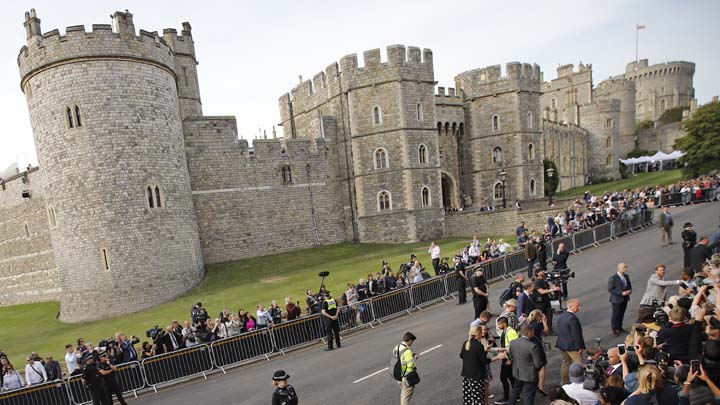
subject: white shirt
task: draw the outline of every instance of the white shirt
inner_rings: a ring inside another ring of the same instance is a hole
[[[576,400],[582,405],[595,405],[598,400],[598,393],[589,390],[583,389],[583,383],[572,383],[561,386],[567,395]]]
[[[440,248],[438,245],[435,245],[428,250],[428,254],[429,252],[431,256],[431,259],[436,259],[440,258],[441,253]]]
[[[68,370],[68,375],[72,373],[74,370],[78,368],[77,356],[73,353],[66,353],[65,358],[66,365]]]
[[[506,253],[508,248],[511,248],[511,245],[506,242],[504,243],[499,245],[498,247],[498,251],[501,253]]]
[[[39,361],[35,361],[31,364],[27,364],[25,368],[25,374],[27,382],[27,385],[31,385],[41,383],[47,381],[47,377],[45,369],[43,365]]]

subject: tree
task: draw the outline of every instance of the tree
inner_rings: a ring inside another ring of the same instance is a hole
[[[638,147],[636,147],[628,153],[625,159],[629,158],[633,158],[645,156],[651,156],[658,152],[657,151],[657,150],[653,151],[645,150]]]
[[[687,134],[676,141],[674,148],[687,154],[680,159],[681,164],[685,165],[683,172],[685,176],[696,177],[714,170],[720,170],[720,128],[720,102],[713,102],[704,105],[695,112],[691,118],[685,121],[684,128]]]
[[[543,159],[544,175],[544,191],[546,196],[550,195],[551,191],[554,195],[559,185],[559,180],[560,174],[558,169],[553,160]],[[554,171],[552,178],[548,177],[547,171],[551,166]]]

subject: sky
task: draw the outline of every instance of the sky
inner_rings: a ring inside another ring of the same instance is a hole
[[[439,86],[454,87],[454,75],[471,69],[515,61],[540,64],[546,81],[555,78],[557,66],[572,63],[592,63],[594,83],[624,72],[626,64],[635,59],[635,28],[637,24],[646,25],[639,38],[639,57],[650,59],[650,64],[679,60],[696,62],[694,85],[699,105],[720,93],[720,48],[715,40],[720,37],[720,1],[623,0],[585,1],[572,0],[520,1],[453,0],[435,1],[416,0],[310,1],[283,0],[265,1],[138,1],[22,0],[4,4],[0,19],[0,81],[0,171],[14,162],[23,167],[37,162],[27,106],[19,85],[20,79],[16,61],[19,50],[25,43],[24,12],[34,7],[42,23],[43,32],[83,24],[89,32],[92,24],[109,24],[111,12],[128,9],[133,14],[136,29],[162,32],[162,28],[176,28],[179,33],[183,20],[191,23],[199,63],[198,70],[204,115],[236,115],[240,137],[251,140],[263,129],[269,133],[279,121],[278,98],[298,84],[298,74],[308,79],[345,55],[367,50],[381,47],[385,61],[385,47],[394,43],[432,49],[434,58],[435,78]]]

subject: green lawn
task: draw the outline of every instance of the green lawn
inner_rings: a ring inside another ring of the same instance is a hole
[[[644,173],[638,174],[627,179],[613,182],[595,184],[578,187],[560,192],[556,194],[557,198],[575,197],[580,196],[586,191],[590,191],[592,195],[601,195],[606,191],[620,191],[626,189],[633,189],[639,187],[662,185],[667,185],[678,182],[682,179],[682,175],[681,170],[667,170],[659,172]]]
[[[86,341],[95,343],[120,331],[145,339],[145,332],[158,322],[162,328],[174,319],[182,320],[189,319],[191,304],[201,300],[211,316],[216,316],[225,307],[235,312],[240,308],[253,310],[258,303],[269,305],[274,298],[284,307],[284,298],[290,295],[304,306],[305,291],[309,289],[318,290],[320,280],[317,274],[322,271],[329,271],[330,275],[325,282],[328,289],[337,297],[344,291],[347,282],[354,282],[380,270],[383,259],[387,259],[394,270],[399,269],[399,264],[408,260],[410,253],[416,253],[426,268],[432,268],[427,250],[429,244],[423,243],[409,244],[365,244],[357,245],[343,243],[337,245],[211,265],[206,278],[201,285],[183,296],[169,303],[131,315],[91,323],[77,324],[61,323],[55,319],[59,309],[59,302],[54,302],[20,305],[0,308],[0,347],[5,351],[16,366],[25,365],[24,357],[32,351],[38,351],[42,354],[51,353],[59,360],[64,359],[64,344],[75,342],[78,337],[84,337]],[[450,257],[468,243],[470,238],[449,238],[439,241],[443,257]],[[515,237],[504,236],[507,242],[514,245],[516,241]]]

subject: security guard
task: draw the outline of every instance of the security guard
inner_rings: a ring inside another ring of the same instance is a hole
[[[341,346],[339,331],[340,333],[340,327],[338,319],[339,317],[337,305],[337,301],[332,297],[328,291],[322,305],[322,311],[321,311],[323,318],[328,346],[325,351],[333,350],[333,335],[338,348],[342,347]]]
[[[87,354],[83,356],[85,363],[85,367],[82,374],[82,381],[90,393],[93,405],[108,405],[112,404],[112,399],[107,394],[103,377],[101,375],[96,365],[94,356]]]
[[[99,373],[102,375],[104,381],[106,393],[106,397],[112,401],[112,396],[115,395],[118,399],[121,405],[127,405],[122,394],[122,389],[114,375],[117,371],[117,367],[110,362],[107,351],[100,354],[100,362],[97,364]]]
[[[400,401],[401,405],[407,405],[412,397],[414,392],[414,384],[409,383],[407,376],[416,371],[416,360],[419,354],[414,354],[410,348],[416,339],[416,336],[410,332],[406,332],[403,337],[403,341],[394,348],[393,353],[393,358],[399,358],[400,362],[401,376],[400,375],[401,381],[397,381],[401,388],[401,392]]]
[[[697,244],[697,233],[692,229],[694,224],[688,222],[683,225],[684,229],[681,234],[682,240],[683,238],[682,246],[684,257],[683,263],[685,269],[690,267],[690,260],[689,253],[692,248]]]
[[[454,258],[454,271],[457,277],[457,281],[458,305],[465,304],[467,301],[466,287],[468,279],[467,275],[465,273],[465,267],[462,261],[461,256],[456,255]]]

